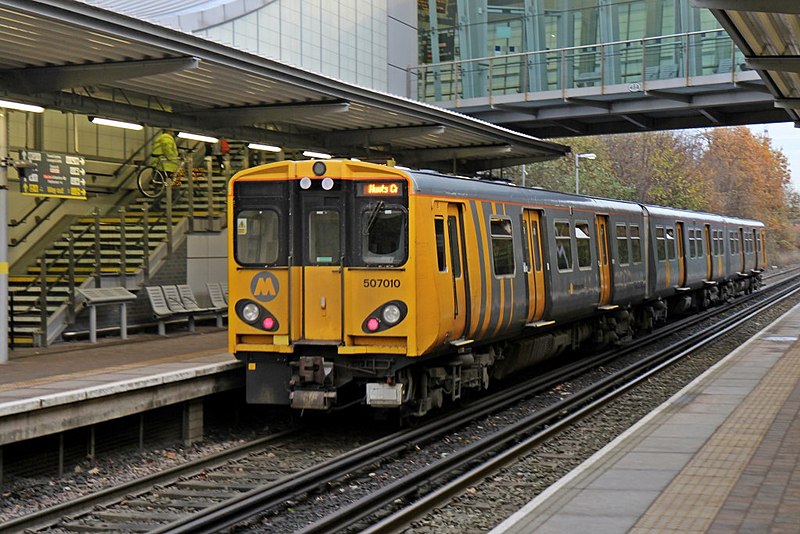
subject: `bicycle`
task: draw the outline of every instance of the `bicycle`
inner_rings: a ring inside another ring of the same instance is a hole
[[[156,164],[148,164],[139,171],[137,178],[137,186],[143,196],[150,198],[157,198],[162,195],[168,185],[173,188],[180,186],[184,175],[185,160],[184,153],[181,151],[181,157],[178,168],[173,172],[167,171],[163,168],[168,159],[160,155]]]

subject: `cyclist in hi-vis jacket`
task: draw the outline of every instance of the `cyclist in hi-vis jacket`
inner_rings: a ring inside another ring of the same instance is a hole
[[[171,131],[164,131],[156,138],[153,144],[151,166],[168,173],[172,176],[179,167],[179,156],[176,141]]]

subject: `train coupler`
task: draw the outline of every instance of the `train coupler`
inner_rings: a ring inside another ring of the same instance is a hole
[[[290,392],[290,404],[292,408],[297,409],[324,410],[328,410],[335,404],[337,396],[336,391],[317,389],[300,389],[298,388]]]

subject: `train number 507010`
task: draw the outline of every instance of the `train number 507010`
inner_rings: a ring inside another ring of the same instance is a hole
[[[366,288],[401,288],[401,281],[398,279],[374,278],[367,278],[363,280],[363,286]]]

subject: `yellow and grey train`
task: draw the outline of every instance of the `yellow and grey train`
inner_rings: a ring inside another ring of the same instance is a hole
[[[702,309],[758,288],[767,261],[765,227],[758,221],[561,193],[349,160],[279,162],[248,169],[232,177],[229,192],[229,350],[245,364],[247,402],[324,410],[358,403],[411,416],[423,414],[472,390],[486,389],[492,381],[582,345],[600,346],[625,340],[664,321],[668,315]]]

